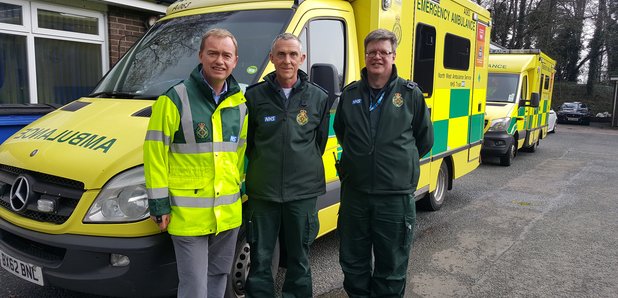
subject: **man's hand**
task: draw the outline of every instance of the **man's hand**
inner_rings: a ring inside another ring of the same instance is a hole
[[[159,227],[159,228],[162,232],[166,230],[170,220],[170,214],[163,214],[165,215],[157,216],[151,216],[151,218]]]

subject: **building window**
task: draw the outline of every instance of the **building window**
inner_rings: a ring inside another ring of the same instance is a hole
[[[106,70],[106,55],[104,17],[102,13],[91,11],[35,2],[15,0],[0,0],[0,104],[9,103],[38,103],[62,105],[90,93]]]
[[[23,14],[21,6],[8,3],[4,3],[0,2],[0,22],[3,23],[17,25],[23,25]]]
[[[42,9],[38,9],[37,19],[39,28],[44,28],[79,33],[98,35],[99,30],[98,25],[98,18],[64,13]]]

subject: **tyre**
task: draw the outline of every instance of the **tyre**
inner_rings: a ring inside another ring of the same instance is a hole
[[[250,247],[246,240],[245,226],[242,226],[239,232],[233,266],[230,275],[229,273],[226,289],[225,298],[240,298],[245,297],[245,286],[250,266]],[[279,266],[280,248],[278,239],[273,252],[272,267],[273,279],[276,278]]]
[[[444,161],[443,161],[440,167],[438,174],[436,188],[433,192],[426,194],[419,202],[422,208],[426,210],[435,211],[439,210],[442,207],[448,186],[449,180],[449,174],[448,167]]]
[[[538,138],[537,141],[532,144],[532,145],[528,147],[524,147],[523,150],[523,151],[531,153],[534,153],[536,151],[536,147],[537,147],[539,143]]]
[[[511,144],[505,155],[500,157],[500,165],[505,166],[510,166],[512,163],[516,153],[515,141],[513,140],[511,143]]]

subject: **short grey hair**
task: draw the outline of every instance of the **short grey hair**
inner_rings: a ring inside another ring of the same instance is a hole
[[[375,41],[386,40],[390,41],[392,48],[393,52],[396,52],[396,48],[398,43],[396,35],[392,32],[388,30],[384,29],[376,29],[368,34],[365,39],[364,42],[364,46],[366,50],[368,44]]]
[[[273,52],[276,42],[280,40],[296,40],[299,44],[301,54],[303,51],[302,47],[302,43],[300,39],[296,36],[290,33],[282,33],[278,35],[277,35],[273,41],[271,47],[271,53]]]

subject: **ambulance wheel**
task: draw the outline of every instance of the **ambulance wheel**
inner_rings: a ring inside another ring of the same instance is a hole
[[[449,180],[449,174],[448,167],[445,162],[442,162],[438,174],[436,185],[436,189],[432,192],[425,195],[419,202],[422,208],[426,210],[432,211],[436,211],[440,209],[443,205]]]
[[[538,146],[538,141],[532,144],[532,146],[528,147],[527,147],[525,151],[530,153],[534,153],[536,150],[537,144]]]
[[[515,142],[513,141],[510,146],[505,155],[500,157],[500,164],[503,166],[510,166],[512,163],[515,156],[516,151]]]
[[[228,281],[226,287],[225,298],[240,298],[245,297],[245,287],[250,265],[250,246],[246,240],[245,226],[242,226],[239,232],[233,266],[231,272],[228,277]],[[271,268],[274,280],[276,278],[279,266],[280,250],[279,240],[277,240],[274,249]]]

